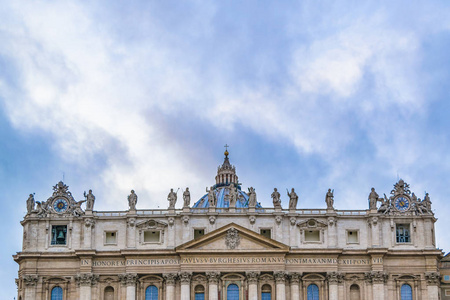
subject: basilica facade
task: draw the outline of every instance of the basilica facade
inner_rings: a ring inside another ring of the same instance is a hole
[[[53,187],[53,194],[45,201],[35,201],[33,194],[27,201],[27,214],[23,220],[23,249],[13,257],[19,266],[17,283],[19,300],[43,299],[60,300],[72,299],[143,300],[311,300],[363,299],[434,300],[441,298],[439,264],[443,252],[435,247],[434,216],[428,194],[422,200],[417,198],[405,181],[399,179],[388,196],[380,197],[375,190],[369,191],[369,207],[364,210],[340,210],[335,208],[333,191],[324,192],[327,209],[302,209],[297,206],[298,197],[294,188],[287,192],[288,207],[281,207],[280,194],[275,188],[272,194],[273,207],[263,207],[257,202],[255,189],[251,187],[244,191],[239,182],[235,167],[230,164],[227,151],[224,161],[218,168],[215,184],[209,187],[202,198],[191,204],[189,188],[182,192],[183,209],[176,209],[177,193],[172,190],[168,194],[168,209],[137,209],[138,194],[133,190],[128,197],[129,210],[125,211],[98,211],[94,209],[95,197],[92,191],[85,193],[85,199],[75,200],[66,184],[60,182]]]

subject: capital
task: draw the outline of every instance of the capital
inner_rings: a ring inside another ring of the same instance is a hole
[[[257,284],[260,274],[260,272],[254,271],[248,271],[247,273],[246,271],[247,280],[249,284]]]
[[[338,272],[329,272],[327,275],[327,279],[330,284],[336,284],[342,282],[344,275],[342,273]]]
[[[167,274],[163,274],[163,276],[167,285],[175,285],[175,282],[178,276],[176,273],[165,273]]]
[[[78,285],[85,286],[89,286],[94,285],[98,282],[99,278],[99,275],[94,274],[90,273],[80,273],[75,276],[75,280]]]
[[[190,284],[191,279],[192,275],[192,273],[188,272],[180,272],[179,277],[181,284]]]
[[[428,285],[439,285],[440,281],[441,278],[440,273],[436,272],[428,272],[424,274]]]
[[[381,271],[372,271],[370,272],[365,273],[365,279],[367,282],[376,284],[385,283],[389,275]]]
[[[220,272],[206,272],[206,276],[208,280],[209,283],[212,284],[217,284],[219,280]]]
[[[124,285],[131,286],[136,284],[138,277],[136,273],[124,273],[118,275],[120,282]]]
[[[301,273],[296,272],[292,272],[290,273],[289,273],[288,277],[290,281],[291,284],[296,283],[298,284],[299,283],[302,276]]]
[[[275,279],[276,283],[284,283],[286,279],[287,275],[287,272],[283,271],[275,271],[274,274]]]
[[[35,286],[38,280],[38,275],[24,275],[23,278],[23,280],[26,286]]]

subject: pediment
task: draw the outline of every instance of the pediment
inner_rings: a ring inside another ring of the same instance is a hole
[[[177,247],[176,251],[180,253],[187,253],[204,252],[208,253],[215,252],[238,252],[242,253],[249,252],[289,252],[289,246],[269,238],[267,238],[255,232],[234,223],[230,223],[205,235],[200,238],[190,241]]]
[[[158,220],[148,219],[149,220],[144,220],[137,223],[136,222],[136,227],[142,229],[162,229],[167,226],[167,224]]]

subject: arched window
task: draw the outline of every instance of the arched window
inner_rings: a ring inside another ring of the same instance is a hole
[[[412,300],[412,290],[411,286],[407,284],[403,284],[401,287],[401,300]]]
[[[229,284],[227,288],[227,300],[239,300],[239,287],[235,284]]]
[[[319,290],[318,286],[314,284],[310,284],[307,288],[307,300],[319,300]]]
[[[105,288],[104,293],[104,300],[114,300],[114,288],[110,286],[109,286]]]
[[[272,289],[270,285],[266,284],[262,286],[261,291],[261,300],[271,300],[271,291]]]
[[[356,284],[352,284],[350,288],[350,300],[360,300],[360,289],[358,285]]]
[[[57,286],[53,288],[51,292],[51,300],[63,300],[63,291],[61,287]]]
[[[203,285],[196,285],[194,289],[195,296],[195,300],[204,300],[205,298],[205,289]]]
[[[145,300],[158,300],[158,288],[156,287],[157,286],[151,285],[147,287],[145,293]]]

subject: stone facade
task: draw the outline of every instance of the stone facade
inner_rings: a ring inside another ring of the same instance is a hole
[[[185,190],[183,209],[174,209],[176,198],[169,194],[169,210],[140,210],[136,208],[137,196],[133,190],[128,199],[130,207],[128,211],[104,212],[93,210],[95,198],[91,190],[84,201],[75,201],[64,183],[60,182],[54,188],[54,193],[47,201],[34,203],[32,196],[27,200],[28,213],[22,222],[24,232],[23,249],[13,257],[19,265],[18,288],[18,299],[51,299],[52,292],[60,291],[63,299],[113,299],[140,300],[149,299],[172,300],[205,299],[216,300],[247,299],[308,300],[308,294],[317,294],[322,300],[349,299],[365,299],[369,300],[400,299],[409,286],[413,300],[431,300],[440,299],[441,276],[438,265],[443,253],[435,247],[434,226],[436,220],[428,204],[429,198],[417,199],[403,180],[395,184],[389,197],[379,198],[374,189],[369,195],[370,207],[366,210],[337,210],[330,190],[326,193],[327,209],[299,209],[295,207],[281,208],[276,195],[273,208],[264,208],[254,203],[249,206],[248,194],[242,191],[234,167],[230,163],[226,151],[224,164],[219,167],[215,186],[208,188],[208,194],[191,206],[189,191]],[[89,201],[89,209],[81,210],[81,203]]]

